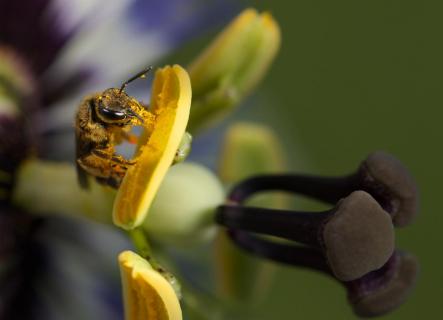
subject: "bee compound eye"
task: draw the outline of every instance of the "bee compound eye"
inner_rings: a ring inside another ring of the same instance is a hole
[[[102,118],[106,119],[110,121],[118,121],[125,120],[127,115],[126,114],[126,113],[122,111],[109,109],[105,107],[101,108],[99,108],[99,112]]]

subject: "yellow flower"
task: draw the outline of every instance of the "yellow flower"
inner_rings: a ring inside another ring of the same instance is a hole
[[[190,111],[192,90],[189,77],[186,71],[178,65],[174,65],[157,70],[154,80],[151,98],[150,110],[154,116],[153,121],[148,121],[139,140],[139,147],[135,159],[137,163],[128,169],[116,196],[113,211],[113,219],[115,224],[125,229],[132,229],[140,225],[146,216],[156,193],[168,169],[172,163],[186,129]]]
[[[119,256],[119,262],[122,280],[124,304],[125,308],[125,320],[182,320],[182,313],[179,301],[175,292],[171,285],[160,273],[153,269],[149,263],[138,255],[130,251],[124,251]]]

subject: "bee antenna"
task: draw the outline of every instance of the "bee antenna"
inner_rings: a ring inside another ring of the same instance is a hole
[[[138,73],[123,83],[120,89],[120,93],[122,93],[125,89],[128,84],[139,78],[145,78],[146,74],[150,72],[153,68],[154,67],[150,66],[149,67]]]

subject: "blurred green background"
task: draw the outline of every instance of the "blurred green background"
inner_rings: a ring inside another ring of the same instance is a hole
[[[367,0],[338,1],[318,0],[312,1],[245,1],[246,5],[251,5],[262,10],[270,10],[282,27],[283,45],[275,63],[263,84],[234,118],[269,123],[285,143],[291,168],[300,171],[333,175],[352,172],[370,151],[381,149],[396,155],[411,170],[419,186],[421,197],[421,211],[416,223],[404,229],[397,229],[397,246],[416,255],[421,263],[421,272],[417,288],[405,305],[383,318],[392,319],[443,318],[443,260],[439,247],[443,217],[443,205],[439,202],[441,189],[443,154],[441,150],[442,95],[443,75],[441,36],[443,29],[443,1]],[[257,308],[255,319],[349,319],[354,317],[346,301],[346,293],[337,283],[326,277],[315,273],[283,266],[277,266],[278,276],[270,297]],[[189,56],[203,45],[198,41],[181,51],[182,56]]]

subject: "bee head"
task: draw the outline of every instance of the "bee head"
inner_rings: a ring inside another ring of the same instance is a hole
[[[118,125],[126,125],[135,121],[143,123],[143,119],[131,108],[134,103],[134,99],[130,98],[125,92],[115,88],[111,88],[106,90],[96,99],[95,110],[96,114],[99,119],[105,123],[109,124]]]

